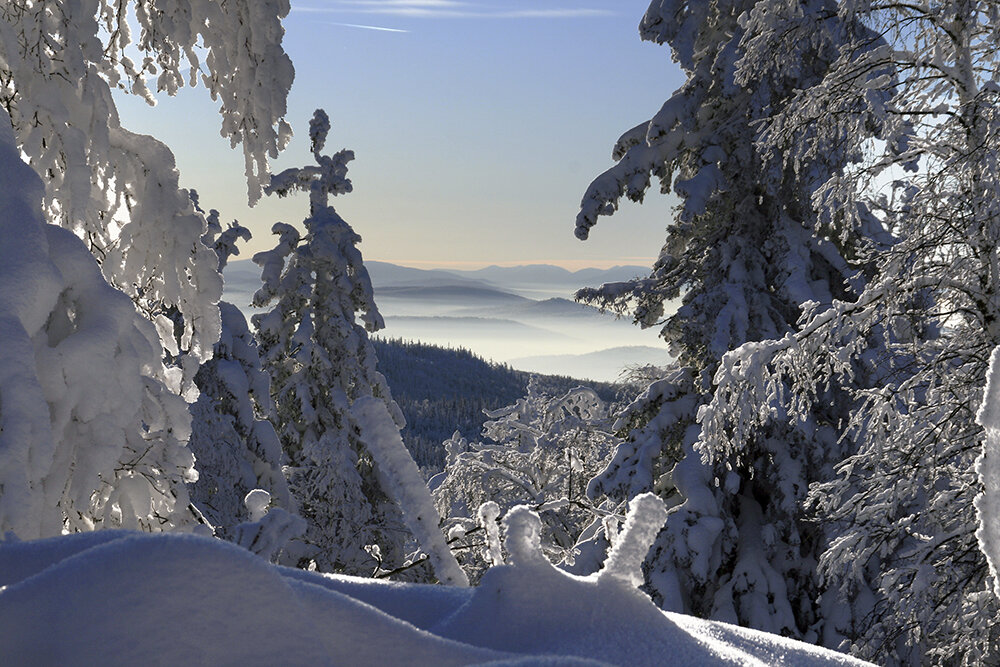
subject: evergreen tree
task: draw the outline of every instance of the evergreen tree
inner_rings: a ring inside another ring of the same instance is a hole
[[[851,240],[830,236],[830,225],[815,216],[809,204],[813,191],[851,157],[833,141],[804,169],[787,168],[777,156],[758,151],[759,123],[779,112],[800,89],[822,79],[849,34],[871,35],[863,26],[836,18],[834,3],[822,0],[796,4],[800,11],[816,20],[833,12],[835,29],[798,44],[788,71],[768,70],[772,55],[756,62],[759,70],[753,79],[739,79],[749,33],[744,19],[757,3],[747,0],[708,2],[654,0],[639,27],[642,38],[669,46],[688,78],[653,118],[624,133],[614,150],[615,165],[591,183],[577,219],[577,236],[585,240],[600,216],[613,214],[623,196],[641,202],[655,175],[663,192],[674,191],[682,199],[660,254],[648,277],[580,291],[577,298],[632,316],[640,326],[658,326],[677,362],[624,412],[617,425],[628,436],[605,471],[594,479],[589,491],[625,499],[653,490],[675,506],[647,561],[647,588],[664,608],[746,625],[774,633],[815,640],[822,621],[814,562],[822,545],[822,527],[810,522],[804,504],[809,483],[828,478],[849,447],[834,427],[848,405],[833,386],[805,422],[789,425],[767,407],[768,423],[735,454],[720,450],[698,423],[699,410],[713,399],[713,377],[725,353],[747,342],[779,337],[796,330],[800,316],[836,299],[851,300],[864,280],[842,257]],[[667,302],[682,300],[675,313],[666,313]]]
[[[818,565],[843,613],[827,626],[824,641],[883,664],[994,664],[1000,657],[996,624],[997,602],[975,534],[978,524],[972,500],[981,488],[973,466],[983,433],[975,418],[990,354],[1000,340],[997,314],[1000,306],[1000,182],[997,175],[1000,134],[996,3],[965,1],[877,6],[844,3],[840,15],[862,21],[881,36],[875,49],[857,40],[846,45],[825,79],[803,89],[781,114],[769,120],[762,134],[762,149],[795,165],[807,165],[822,154],[824,141],[832,137],[848,138],[858,148],[859,159],[820,187],[814,200],[821,216],[849,229],[863,226],[866,212],[873,211],[892,235],[891,244],[872,243],[857,250],[872,269],[872,278],[858,299],[811,312],[798,333],[754,348],[745,347],[729,355],[716,378],[722,388],[702,421],[723,450],[737,451],[760,425],[759,405],[778,395],[791,420],[798,420],[816,404],[818,388],[834,383],[852,387],[856,406],[845,421],[846,432],[857,444],[857,451],[839,466],[836,477],[811,489],[811,500],[832,534]],[[825,28],[823,22],[803,20],[793,3],[771,3],[747,18],[757,38],[747,46],[751,56],[811,40]],[[856,371],[860,363],[877,370],[878,383],[858,382]],[[874,128],[881,143],[864,142]]]
[[[254,296],[255,307],[272,306],[269,312],[254,316],[264,366],[271,374],[278,434],[290,459],[290,486],[308,526],[302,558],[312,559],[321,570],[370,575],[378,568],[392,569],[402,564],[406,539],[412,533],[437,561],[439,578],[460,584],[464,578],[445,547],[428,491],[398,435],[404,420],[376,366],[377,361],[368,334],[385,326],[373,300],[371,283],[356,245],[361,239],[328,203],[328,197],[352,191],[346,168],[354,153],[345,149],[331,156],[321,155],[331,125],[325,113],[318,109],[309,125],[315,166],[289,169],[273,177],[266,191],[283,195],[299,189],[310,193],[310,216],[304,221],[306,236],[282,222],[272,228],[279,238],[277,248],[253,256],[262,269],[263,286]],[[381,411],[365,398],[381,403]],[[402,509],[395,496],[407,502]],[[358,313],[364,326],[354,320]]]
[[[42,382],[42,395],[31,389],[36,406],[49,405],[49,425],[32,423],[33,436],[9,440],[2,504],[9,506],[12,530],[25,536],[116,526],[161,530],[198,520],[183,481],[194,481],[191,453],[186,446],[191,424],[183,401],[197,398],[194,376],[220,336],[219,298],[223,287],[215,253],[201,240],[208,223],[179,183],[172,153],[158,140],[122,128],[111,91],[135,94],[154,102],[145,80],[155,74],[157,90],[172,94],[184,83],[189,65],[192,87],[199,79],[222,104],[223,134],[244,148],[251,199],[267,176],[267,162],[287,141],[291,132],[282,118],[294,70],[280,45],[288,2],[220,3],[213,0],[138,2],[32,0],[0,2],[0,98],[13,147],[43,180],[41,194],[26,186],[18,225],[46,221],[72,231],[62,235],[45,225],[4,233],[5,250],[37,259],[37,272],[54,278],[55,303],[39,291],[37,308],[50,310],[47,323],[25,318],[0,354],[0,363],[19,365],[33,357],[13,340],[34,340],[36,368],[25,375],[25,383]],[[8,384],[2,398],[7,437],[21,430]],[[11,262],[10,284],[39,284]],[[35,500],[21,499],[15,489],[34,488]],[[30,253],[23,242],[29,237],[39,247]],[[79,257],[84,246],[98,262]],[[43,519],[33,508],[37,499],[45,509]],[[74,245],[67,235],[75,234],[86,246]]]
[[[260,489],[268,493],[269,505],[294,512],[294,507],[282,469],[283,455],[280,442],[270,421],[274,416],[274,406],[270,394],[270,379],[261,367],[257,345],[241,312],[231,304],[223,302],[219,304],[222,319],[222,336],[214,348],[212,358],[201,366],[195,378],[200,393],[196,402],[191,406],[192,433],[189,445],[196,457],[199,478],[191,488],[191,499],[213,527],[217,537],[234,540],[236,526],[251,520],[251,512],[244,501],[250,492]],[[249,239],[250,231],[233,222],[224,232],[218,222],[218,213],[213,210],[207,217],[210,231],[205,240],[217,252],[220,273],[231,255],[238,254],[236,239]]]

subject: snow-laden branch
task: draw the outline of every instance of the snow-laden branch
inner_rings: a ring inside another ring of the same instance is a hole
[[[639,587],[643,582],[642,564],[653,542],[667,519],[667,511],[662,501],[653,493],[645,493],[635,497],[630,501],[625,523],[599,575],[601,579],[617,580],[628,585]]]
[[[388,481],[388,489],[403,509],[404,520],[421,547],[428,554],[438,580],[448,585],[468,586],[468,580],[448,546],[440,526],[441,521],[427,486],[416,465],[402,441],[399,430],[382,399],[371,397],[361,397],[351,406],[361,428],[361,436],[377,465]]]

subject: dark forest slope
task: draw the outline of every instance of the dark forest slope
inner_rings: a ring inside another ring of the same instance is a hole
[[[486,418],[483,412],[508,405],[525,395],[531,373],[512,369],[508,366],[489,362],[464,349],[448,349],[416,342],[374,338],[373,342],[379,360],[378,367],[388,381],[393,396],[406,417],[407,425],[402,434],[406,445],[421,468],[438,471],[444,467],[443,442],[457,430],[470,439],[478,438]],[[582,383],[578,380],[561,376],[539,376],[545,393],[556,395]],[[617,385],[588,382],[607,401],[615,400]]]

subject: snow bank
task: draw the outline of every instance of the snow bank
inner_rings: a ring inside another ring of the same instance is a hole
[[[117,538],[94,546],[90,535],[56,538],[40,542],[6,544],[0,547],[0,562],[22,572],[32,569],[22,561],[53,560],[46,552],[59,550],[64,558],[35,575],[16,582],[8,580],[0,595],[0,645],[9,665],[79,665],[230,664],[253,665],[420,664],[453,665],[485,662],[506,656],[432,636],[365,603],[301,579],[281,577],[280,570],[247,551],[221,540],[181,535],[164,537],[121,532],[104,534]]]
[[[491,568],[477,589],[393,583],[306,572],[274,566],[229,542],[190,535],[151,535],[112,531],[35,541],[0,543],[0,652],[7,664],[30,665],[240,664],[245,665],[420,664],[433,665],[526,665],[663,664],[668,657],[671,665],[862,665],[846,656],[742,628],[660,612],[644,594],[612,577],[576,577],[563,573],[536,556],[531,518],[526,509],[508,523],[508,543],[517,543],[515,564]]]

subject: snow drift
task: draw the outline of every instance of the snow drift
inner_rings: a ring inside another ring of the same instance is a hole
[[[662,664],[668,656],[672,665],[863,665],[850,657],[763,633],[659,611],[626,573],[641,542],[647,543],[663,516],[656,508],[643,512],[637,502],[605,570],[589,577],[571,576],[551,566],[540,551],[538,516],[523,507],[512,509],[505,522],[511,564],[491,568],[477,588],[401,584],[308,572],[274,566],[229,542],[192,535],[97,532],[29,542],[0,543],[0,651],[5,664],[32,665],[135,664],[350,665],[401,664],[454,665],[480,664],[527,665]]]

